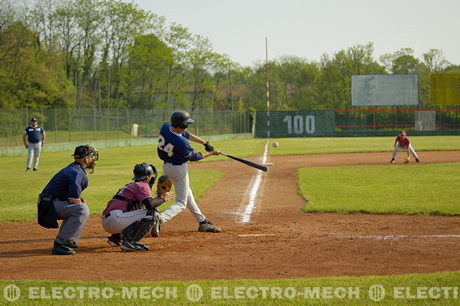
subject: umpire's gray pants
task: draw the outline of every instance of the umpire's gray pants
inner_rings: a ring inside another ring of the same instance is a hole
[[[71,204],[66,201],[54,200],[53,204],[54,204],[57,214],[58,220],[64,220],[59,228],[58,237],[65,240],[71,241],[78,242],[80,238],[80,235],[86,223],[89,216],[89,210],[87,204]]]
[[[41,151],[42,143],[41,141],[37,143],[28,143],[28,151],[27,168],[32,168],[32,161],[33,163],[33,167],[34,169],[38,168],[39,158]]]

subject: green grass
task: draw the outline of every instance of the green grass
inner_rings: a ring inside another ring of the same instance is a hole
[[[385,291],[385,295],[380,303],[385,305],[424,304],[437,302],[446,305],[458,305],[459,295],[458,291],[460,272],[444,272],[440,273],[382,276],[307,278],[268,280],[257,279],[253,280],[227,280],[189,281],[185,282],[175,281],[147,282],[73,282],[36,280],[24,281],[14,281],[0,280],[0,288],[3,293],[5,286],[12,284],[20,288],[21,294],[16,304],[40,304],[49,305],[58,303],[62,305],[84,305],[88,304],[109,305],[145,305],[149,304],[176,305],[206,304],[225,305],[269,305],[290,304],[294,305],[311,304],[335,305],[340,304],[367,305],[376,303],[371,299],[370,289],[375,285],[382,285]],[[202,289],[202,297],[194,303],[187,296],[187,289],[198,286]],[[0,294],[0,303],[8,303],[4,296]],[[53,299],[52,291],[53,287],[57,288]],[[63,291],[69,287],[75,291]],[[88,286],[93,292],[90,298]],[[319,295],[314,295],[317,287]],[[77,298],[71,300],[72,294]],[[81,299],[79,293],[83,291]],[[86,289],[74,289],[78,287]],[[419,291],[417,298],[417,287]]]
[[[279,142],[279,148],[271,148],[270,155],[295,155],[319,153],[344,153],[367,152],[392,152],[394,143],[395,137],[367,137],[363,138],[359,137],[319,138],[277,138],[271,140]],[[409,136],[412,144],[416,152],[420,151],[437,150],[441,151],[446,150],[460,150],[460,136]]]
[[[373,213],[426,214],[441,215],[460,215],[460,163],[449,163],[447,164],[421,164],[405,166],[388,165],[384,166],[360,166],[326,167],[303,168],[298,170],[298,180],[301,195],[310,202],[304,208],[304,212]]]
[[[11,221],[33,221],[36,217],[36,203],[38,195],[57,171],[69,164],[72,160],[73,151],[41,153],[39,171],[26,173],[25,168],[26,156],[0,156],[0,222]],[[133,166],[137,163],[145,162],[152,163],[160,174],[162,173],[162,163],[158,158],[156,152],[156,146],[139,146],[99,149],[100,157],[94,173],[89,175],[89,187],[83,192],[82,197],[86,199],[92,214],[100,214],[117,190],[131,181]],[[213,142],[215,146],[230,154],[241,156],[254,156],[263,154],[263,146],[267,140],[232,140]],[[198,199],[219,180],[223,173],[217,170],[190,170],[190,184],[196,198]],[[226,157],[214,156],[199,162],[226,160]],[[204,151],[203,146],[197,144],[193,144],[197,151]],[[173,202],[170,201],[160,207],[160,210],[164,209]]]

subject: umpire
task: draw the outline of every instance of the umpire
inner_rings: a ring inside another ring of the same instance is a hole
[[[56,219],[60,220],[64,220],[61,225],[52,250],[52,254],[59,255],[72,255],[76,253],[73,249],[78,248],[77,243],[80,239],[80,235],[87,221],[89,214],[89,210],[86,202],[80,195],[88,185],[87,170],[91,173],[93,172],[98,158],[98,152],[94,147],[87,145],[83,145],[75,148],[73,156],[75,161],[59,171],[50,181],[43,190],[39,197],[38,207],[39,213],[39,222],[42,226],[49,227],[57,227]],[[44,211],[49,214],[46,217],[54,216],[54,225],[48,226],[42,224]]]
[[[28,156],[27,163],[26,172],[29,171],[32,166],[33,161],[33,170],[37,172],[38,166],[39,158],[41,151],[41,149],[45,142],[46,136],[45,131],[42,127],[37,124],[37,118],[33,117],[31,120],[31,124],[24,130],[23,135],[23,142],[26,149],[28,149]]]

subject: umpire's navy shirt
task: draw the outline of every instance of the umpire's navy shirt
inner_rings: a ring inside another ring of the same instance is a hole
[[[64,201],[69,198],[74,199],[80,198],[81,193],[88,185],[88,179],[85,170],[81,164],[75,162],[70,164],[66,167],[60,170],[50,181],[44,189],[42,193],[50,194],[59,199]]]
[[[27,133],[28,137],[28,142],[31,143],[37,143],[41,141],[42,139],[42,134],[44,133],[44,129],[41,127],[37,125],[38,126],[34,126],[30,125],[25,129],[24,134],[25,136]]]

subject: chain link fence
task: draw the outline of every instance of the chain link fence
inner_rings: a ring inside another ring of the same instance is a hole
[[[169,121],[172,111],[161,111],[149,109],[35,109],[7,110],[1,109],[0,114],[0,147],[14,147],[23,145],[22,136],[24,130],[30,123],[31,117],[37,117],[39,125],[45,129],[48,143],[85,142],[103,140],[132,139],[157,137],[161,125],[165,122]],[[250,113],[233,111],[195,111],[190,114],[196,123],[190,127],[190,131],[197,135],[215,135],[230,134],[251,133]]]

